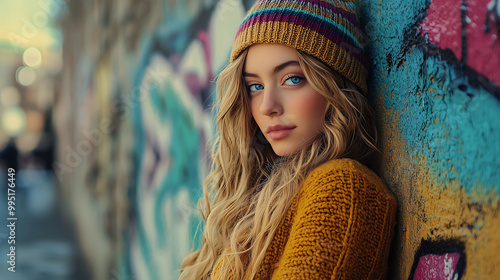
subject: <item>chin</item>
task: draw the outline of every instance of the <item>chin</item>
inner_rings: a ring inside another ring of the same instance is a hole
[[[294,148],[278,147],[274,148],[273,146],[273,150],[276,155],[282,157],[284,157],[292,155],[298,152],[299,149],[298,148]]]

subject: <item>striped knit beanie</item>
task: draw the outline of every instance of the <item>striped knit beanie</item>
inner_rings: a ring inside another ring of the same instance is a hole
[[[368,61],[365,55],[362,43],[363,37],[356,15],[356,7],[355,0],[258,0],[250,10],[240,26],[236,36],[231,55],[231,62],[239,56],[241,52],[251,45],[259,43],[279,43],[289,46],[313,56],[325,63],[356,85],[366,94],[367,90],[366,81],[368,65]]]

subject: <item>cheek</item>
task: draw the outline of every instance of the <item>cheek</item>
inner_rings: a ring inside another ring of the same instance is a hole
[[[255,99],[251,98],[249,98],[249,106],[252,116],[255,118],[257,112],[256,109],[257,109],[257,105]]]
[[[251,114],[253,118],[259,127],[260,129],[260,121],[259,108],[259,104],[257,99],[255,98],[253,98],[249,100]]]
[[[327,103],[326,99],[320,94],[314,91],[313,91],[296,103],[299,112],[300,112],[304,119],[308,120],[311,126],[318,127],[322,125],[325,114],[326,113]]]

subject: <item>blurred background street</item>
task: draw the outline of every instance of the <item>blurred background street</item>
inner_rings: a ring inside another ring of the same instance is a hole
[[[2,12],[0,19],[0,102],[0,204],[0,219],[5,225],[0,228],[0,248],[2,264],[0,268],[0,279],[87,279],[83,267],[78,265],[77,243],[67,213],[59,202],[61,199],[52,165],[54,161],[55,132],[52,122],[52,111],[63,64],[62,57],[62,32],[57,23],[64,9],[59,5],[55,5],[49,1],[5,1],[0,4]],[[7,255],[10,246],[7,242],[10,231],[7,225],[7,171],[9,167],[15,169],[15,189],[16,245],[16,273],[8,272]]]

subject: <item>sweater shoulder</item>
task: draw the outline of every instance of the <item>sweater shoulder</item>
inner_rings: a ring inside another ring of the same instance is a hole
[[[320,193],[328,193],[338,191],[343,191],[359,193],[369,192],[376,193],[379,199],[392,201],[391,205],[396,203],[395,197],[380,177],[372,170],[355,160],[347,158],[342,158],[329,161],[314,169],[307,177],[301,189],[302,196],[314,195]]]

